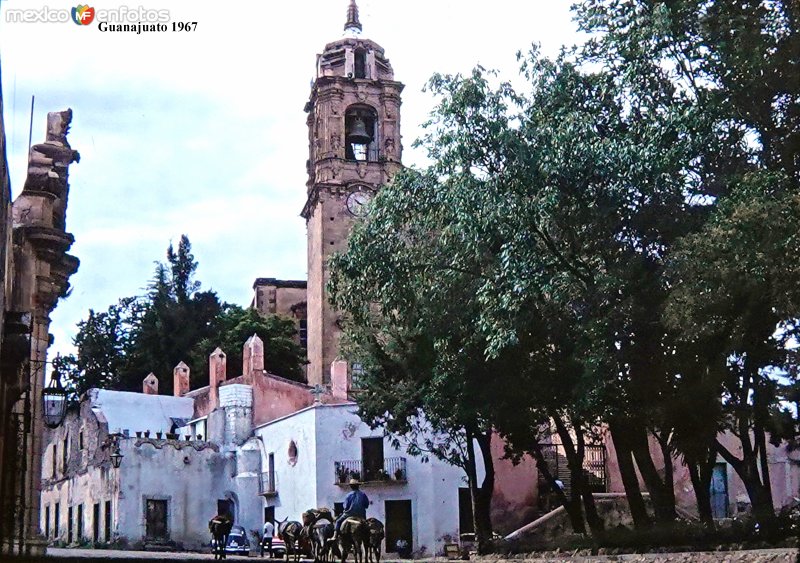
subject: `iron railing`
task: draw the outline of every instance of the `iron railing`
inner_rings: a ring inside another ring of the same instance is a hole
[[[588,445],[584,445],[583,475],[587,485],[592,492],[606,492],[606,456],[605,447],[601,445]],[[565,492],[569,492],[571,488],[571,476],[564,448],[562,444],[539,444],[551,475],[563,483]],[[538,479],[543,480],[544,476],[540,474]]]
[[[259,494],[266,497],[277,495],[277,486],[276,473],[267,471],[260,474],[259,485]]]
[[[364,460],[346,460],[334,462],[335,478],[335,483],[339,485],[347,485],[352,478],[364,483],[407,483],[407,474],[406,459],[402,457],[383,458],[383,463],[364,463]]]

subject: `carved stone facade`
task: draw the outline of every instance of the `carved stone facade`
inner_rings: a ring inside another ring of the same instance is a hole
[[[58,299],[66,294],[69,288],[68,278],[78,269],[78,259],[66,253],[73,243],[73,236],[65,231],[69,164],[79,161],[79,154],[69,146],[67,135],[72,117],[71,110],[48,113],[46,141],[31,148],[26,182],[19,197],[9,207],[10,187],[6,158],[4,130],[0,118],[0,185],[2,189],[0,242],[2,270],[2,339],[0,353],[0,476],[0,550],[4,553],[36,554],[44,551],[44,544],[39,535],[39,499],[41,476],[41,451],[44,427],[41,410],[41,395],[45,380],[46,353],[51,340],[49,333],[50,315]]]

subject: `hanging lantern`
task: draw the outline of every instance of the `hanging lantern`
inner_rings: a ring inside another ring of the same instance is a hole
[[[60,426],[63,422],[66,414],[67,402],[67,394],[62,385],[60,379],[60,375],[57,369],[54,369],[51,375],[50,384],[42,391],[42,396],[44,423],[49,428],[54,429]]]
[[[120,448],[116,438],[115,437],[113,450],[111,456],[110,454],[111,463],[114,468],[119,468],[121,464],[122,458],[124,457],[120,450]]]

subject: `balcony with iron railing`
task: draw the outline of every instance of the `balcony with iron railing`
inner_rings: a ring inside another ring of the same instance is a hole
[[[259,485],[259,495],[266,497],[272,497],[277,495],[276,473],[267,471],[260,474]]]
[[[606,453],[604,445],[584,444],[583,477],[589,490],[593,492],[606,492],[607,485],[606,470]],[[571,485],[571,473],[567,461],[566,453],[562,444],[539,444],[545,461],[552,476],[560,480],[563,484],[565,491],[569,492]],[[540,472],[539,479],[543,481],[543,476]]]
[[[383,458],[382,466],[379,458],[377,463],[366,463],[362,460],[350,460],[336,461],[334,465],[336,485],[347,486],[352,478],[366,485],[393,484],[406,484],[408,478],[405,458],[401,457]]]

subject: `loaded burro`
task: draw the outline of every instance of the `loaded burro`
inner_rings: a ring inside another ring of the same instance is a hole
[[[366,494],[360,490],[360,482],[352,478],[349,483],[351,490],[345,499],[342,512],[336,516],[328,507],[312,508],[302,513],[300,522],[286,519],[274,523],[269,521],[265,524],[261,544],[261,556],[267,555],[271,558],[283,551],[286,561],[292,557],[298,562],[301,556],[312,557],[315,562],[340,560],[344,563],[351,552],[356,563],[369,562],[380,563],[381,546],[385,536],[384,524],[378,518],[367,518],[367,512],[370,502]],[[210,520],[209,527],[212,537],[212,547],[216,559],[224,559],[231,546],[232,517],[226,513],[215,516]],[[272,534],[277,534],[277,538],[285,546],[283,550],[279,550]]]

